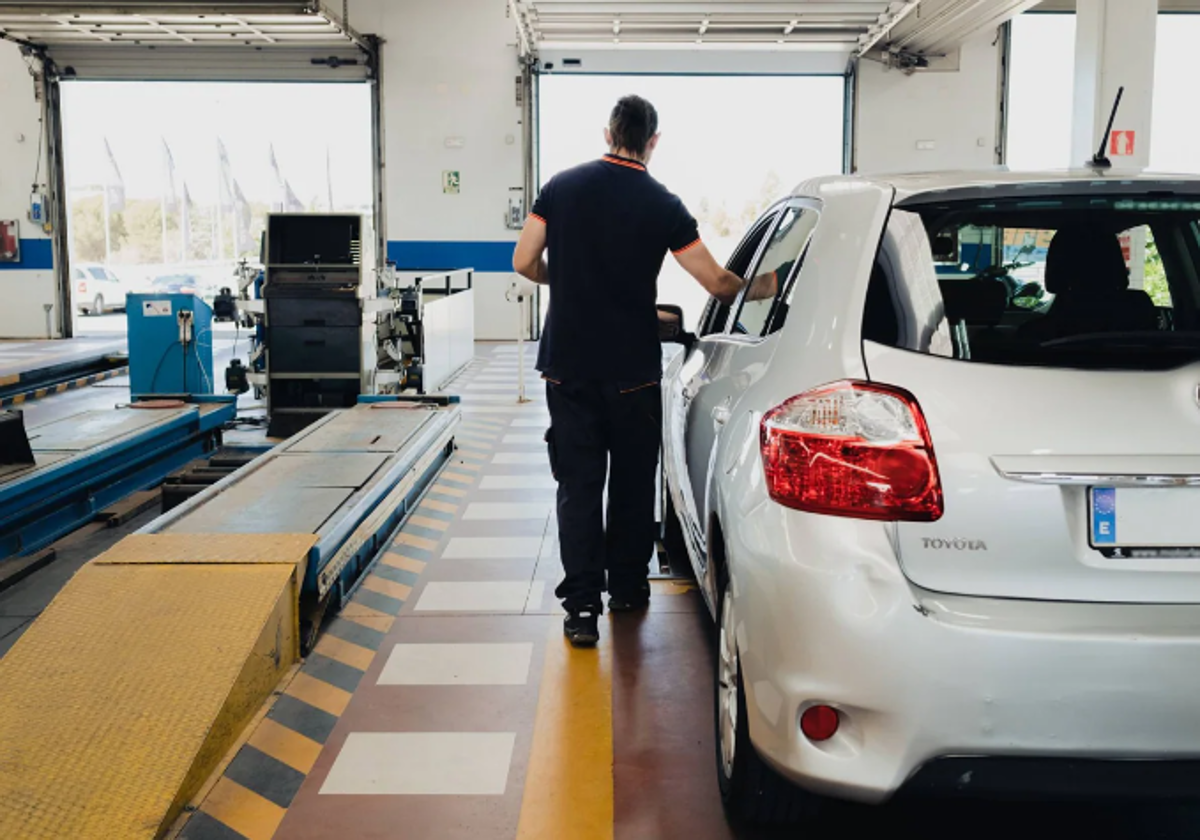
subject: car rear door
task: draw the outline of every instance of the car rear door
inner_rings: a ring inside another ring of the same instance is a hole
[[[915,584],[931,591],[990,597],[1099,602],[1200,602],[1200,362],[1142,368],[1127,360],[1108,369],[1007,362],[999,358],[967,360],[868,340],[863,347],[871,380],[907,389],[915,396],[928,423],[945,499],[944,516],[932,523],[904,522],[896,525],[896,544],[903,571]],[[1177,297],[1175,318],[1196,328],[1198,228],[1195,222],[1175,230],[1170,249],[1163,243],[1163,262],[1176,267],[1175,289],[1186,283],[1194,294]],[[928,250],[922,227],[896,246],[910,258]],[[914,289],[914,273],[907,271],[909,298],[934,299],[937,288]],[[1130,339],[1114,333],[1109,348]],[[1196,343],[1182,332],[1168,340]]]

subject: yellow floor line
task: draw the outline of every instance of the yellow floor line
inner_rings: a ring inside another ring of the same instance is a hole
[[[351,700],[352,695],[344,690],[301,672],[297,674],[284,693],[338,717],[342,715]]]
[[[370,666],[375,654],[372,650],[343,640],[331,635],[324,635],[314,648],[315,652],[361,671],[366,671]]]
[[[249,840],[271,840],[286,812],[283,808],[227,778],[221,778],[200,809],[220,822],[241,834]]]
[[[455,514],[458,510],[458,506],[453,504],[432,499],[426,499],[419,504],[419,508],[426,508],[444,513]]]
[[[444,531],[448,529],[451,523],[445,520],[431,518],[417,513],[410,516],[408,523],[414,525],[439,531]]]
[[[408,557],[393,550],[384,553],[381,558],[380,562],[391,567],[417,573],[423,572],[426,566],[425,562]]]
[[[474,477],[466,474],[447,471],[442,473],[441,480],[459,484],[465,484],[469,485],[474,483]]]
[[[657,581],[651,581],[652,594],[665,596],[684,595],[697,590],[697,586],[694,582],[688,581]]]
[[[208,797],[215,786],[224,776],[229,766],[245,744],[249,743],[261,725],[268,722],[275,726],[274,721],[268,721],[267,716],[276,703],[276,696],[272,695],[270,699],[264,703],[237,741],[232,745],[198,793],[193,798],[190,807],[183,812],[165,834],[162,840],[176,840],[186,827],[191,816],[190,810],[200,809],[204,801]],[[278,692],[282,692],[299,671],[300,664],[295,664],[279,683]]]
[[[396,538],[393,544],[396,546],[410,546],[421,550],[432,551],[436,550],[438,544],[438,540],[417,536],[413,534],[405,532],[401,532]]]
[[[468,496],[468,491],[461,488],[451,486],[439,482],[433,485],[431,491],[460,498]]]
[[[248,743],[279,761],[306,775],[310,772],[322,749],[322,745],[291,729],[281,725],[269,718],[264,718],[257,726]]]
[[[402,601],[406,600],[411,593],[411,587],[407,585],[398,583],[373,575],[369,575],[362,581],[362,587],[371,591]]]
[[[561,625],[557,617],[551,621],[551,634],[547,644],[538,702],[530,761],[526,777],[517,840],[613,840],[614,826],[611,643],[604,632],[597,650],[575,650],[562,637]]]
[[[355,601],[351,601],[344,606],[338,616],[382,633],[388,632],[395,621],[394,617],[366,606]]]

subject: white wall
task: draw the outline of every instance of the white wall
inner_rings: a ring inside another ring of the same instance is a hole
[[[0,219],[20,221],[20,236],[23,241],[21,265],[44,264],[48,235],[28,221],[27,215],[41,139],[40,117],[41,107],[35,96],[35,85],[16,44],[0,40]],[[56,326],[58,320],[56,283],[53,270],[49,266],[33,270],[0,263],[0,338],[46,338],[44,303],[55,304],[52,319]],[[44,157],[40,177],[43,182],[48,178]]]
[[[919,71],[910,76],[872,60],[859,63],[857,114],[855,134],[857,172],[886,172],[945,170],[991,167],[996,161],[1000,75],[1000,48],[996,32],[988,32],[967,42],[959,52],[935,64],[952,68]],[[918,148],[932,143],[932,149]]]
[[[519,75],[515,29],[502,2],[481,3],[476,0],[407,0],[403,3],[380,0],[357,0],[351,8],[351,24],[361,32],[383,36],[383,89],[385,112],[388,241],[392,253],[421,255],[452,264],[406,266],[410,268],[493,268],[476,273],[476,337],[483,339],[515,338],[516,312],[503,296],[513,275],[506,268],[517,233],[504,227],[510,188],[522,186],[521,110],[517,103],[515,78]],[[446,169],[461,172],[461,193],[454,195],[443,194],[442,173]],[[439,247],[412,243],[450,243]],[[449,148],[447,140],[462,147]]]

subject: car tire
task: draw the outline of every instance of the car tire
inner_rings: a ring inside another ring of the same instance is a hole
[[[96,315],[104,315],[104,300],[102,295],[97,295],[94,300],[91,310],[91,314]]]
[[[722,804],[731,824],[759,827],[799,827],[816,819],[821,810],[822,798],[796,787],[766,765],[749,739],[747,704],[734,631],[736,625],[731,606],[731,586],[723,579],[717,626],[714,711],[717,773]]]

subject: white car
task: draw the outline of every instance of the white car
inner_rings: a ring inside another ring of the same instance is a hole
[[[1018,175],[999,171],[871,179],[843,176],[807,182],[755,225],[728,266],[744,277],[778,273],[780,295],[725,307],[714,301],[664,375],[665,540],[688,555],[718,626],[716,729],[720,791],[730,814],[750,822],[789,822],[813,815],[827,797],[879,804],[903,790],[1030,794],[1192,792],[1200,755],[1200,179],[1094,172]],[[1040,262],[1045,287],[1031,291],[1008,275]]]
[[[82,314],[102,315],[108,312],[123,311],[126,304],[126,289],[123,283],[111,269],[99,264],[83,264],[72,267],[72,290],[76,308]]]

